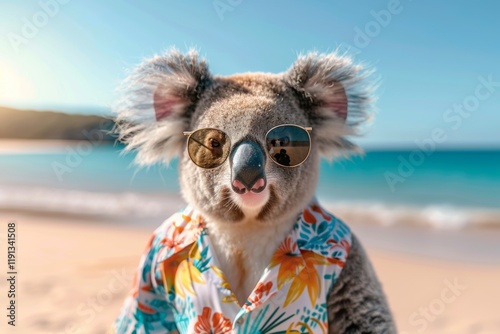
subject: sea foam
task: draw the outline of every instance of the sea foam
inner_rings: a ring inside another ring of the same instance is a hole
[[[2,185],[0,189],[0,210],[42,212],[53,213],[100,216],[119,219],[126,218],[138,219],[143,218],[151,219],[160,221],[181,208],[185,205],[180,195],[171,193],[112,192],[97,192],[41,187],[17,186],[8,186]],[[465,208],[445,204],[439,205],[416,206],[391,204],[380,202],[333,201],[320,198],[320,203],[336,216],[350,224],[360,223],[365,224],[374,224],[383,226],[408,225],[428,227],[440,230],[454,230],[467,228],[500,227],[500,209],[482,208]]]

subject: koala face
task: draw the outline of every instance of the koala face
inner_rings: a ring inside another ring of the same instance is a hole
[[[205,215],[214,219],[231,223],[256,218],[260,221],[270,223],[274,217],[287,217],[291,214],[295,214],[312,199],[317,179],[318,160],[317,146],[314,142],[314,128],[312,132],[312,147],[310,155],[303,164],[293,168],[280,166],[272,161],[267,151],[266,134],[273,127],[284,124],[294,124],[306,127],[311,126],[311,121],[305,111],[300,108],[291,88],[278,75],[249,74],[222,78],[214,78],[212,85],[200,100],[190,120],[189,130],[213,128],[223,131],[230,140],[230,152],[226,161],[218,167],[209,169],[198,167],[191,159],[187,150],[183,150],[180,162],[180,170],[181,189],[188,202],[197,204]],[[245,172],[250,174],[249,182],[245,182]],[[253,161],[247,158],[254,155]]]
[[[210,220],[232,224],[243,222],[277,224],[298,214],[313,197],[318,177],[320,156],[331,157],[336,154],[357,149],[345,136],[356,134],[356,126],[365,119],[369,107],[371,88],[364,82],[367,74],[361,67],[352,64],[350,59],[333,54],[325,55],[310,54],[299,58],[287,72],[278,74],[249,73],[224,77],[212,77],[206,64],[194,51],[185,55],[173,50],[163,56],[154,58],[141,65],[127,81],[124,98],[117,108],[120,136],[128,145],[127,150],[136,149],[138,164],[147,164],[160,160],[167,162],[176,154],[180,155],[179,168],[181,188],[184,198]],[[183,135],[184,130],[191,134],[188,140]],[[289,124],[300,127],[280,127]],[[312,128],[308,133],[304,128]]]

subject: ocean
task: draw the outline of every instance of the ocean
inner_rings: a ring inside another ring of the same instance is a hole
[[[383,225],[398,224],[420,224],[442,229],[467,227],[473,225],[500,226],[500,150],[441,150],[426,154],[422,152],[406,150],[379,150],[369,149],[364,155],[338,159],[331,163],[322,162],[317,190],[318,200],[334,210],[376,221]],[[120,155],[122,147],[104,144],[93,146],[89,143],[82,143],[81,146],[65,146],[55,149],[9,152],[0,153],[0,209],[40,210],[82,214],[115,215],[143,217],[161,217],[166,208],[179,207],[179,185],[177,179],[177,161],[173,161],[169,166],[156,165],[149,168],[139,169],[133,165],[133,154]]]

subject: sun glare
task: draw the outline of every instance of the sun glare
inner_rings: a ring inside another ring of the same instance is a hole
[[[32,82],[23,75],[22,71],[20,71],[12,64],[0,58],[0,104],[9,103],[24,102],[32,100],[34,96],[34,91]]]

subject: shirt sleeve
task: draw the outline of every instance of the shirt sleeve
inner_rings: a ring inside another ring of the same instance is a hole
[[[175,324],[173,311],[168,301],[160,278],[156,277],[155,273],[155,269],[156,258],[161,247],[162,231],[162,226],[153,234],[149,241],[145,251],[141,258],[139,266],[134,276],[133,286],[123,305],[119,315],[114,324],[114,331],[118,334],[135,334],[178,333]]]

